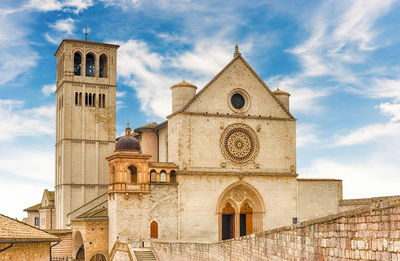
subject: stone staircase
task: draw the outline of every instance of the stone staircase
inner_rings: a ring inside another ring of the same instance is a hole
[[[154,255],[152,251],[153,250],[147,249],[143,249],[145,250],[140,250],[136,251],[136,250],[134,251],[137,261],[157,261],[157,260]]]

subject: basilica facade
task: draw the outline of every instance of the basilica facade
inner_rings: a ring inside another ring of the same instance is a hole
[[[128,253],[136,249],[150,247],[152,241],[212,242],[239,237],[290,224],[339,212],[342,208],[342,180],[312,179],[300,179],[296,167],[296,119],[290,112],[290,94],[279,89],[272,91],[249,65],[236,47],[231,61],[205,86],[199,92],[197,86],[184,81],[171,86],[172,113],[166,117],[166,121],[135,128],[127,125],[124,136],[115,139],[117,45],[78,40],[63,40],[55,54],[57,58],[57,104],[55,192],[56,224],[58,229],[72,229],[72,257],[92,260],[131,260]]]

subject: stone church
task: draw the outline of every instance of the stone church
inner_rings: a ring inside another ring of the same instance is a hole
[[[128,125],[123,136],[116,139],[116,70],[118,45],[67,39],[62,41],[55,55],[57,59],[57,96],[55,193],[56,225],[58,229],[72,231],[71,257],[89,260],[140,260],[140,249],[150,248],[153,241],[189,242],[212,242],[239,237],[331,214],[355,207],[350,204],[342,206],[342,180],[312,179],[300,179],[296,169],[296,119],[290,112],[290,94],[279,89],[272,91],[245,60],[236,45],[232,60],[205,86],[197,93],[197,86],[184,81],[171,86],[172,104],[172,113],[160,124],[155,123],[131,129]]]

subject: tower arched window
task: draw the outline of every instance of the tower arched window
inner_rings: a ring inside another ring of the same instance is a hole
[[[107,78],[107,69],[108,71],[107,64],[107,56],[104,54],[103,53],[100,57],[99,62],[99,77],[103,78]]]
[[[78,97],[79,99],[78,95],[79,96],[78,92],[75,92],[75,104],[76,106],[79,105]]]
[[[93,54],[89,53],[86,56],[86,76],[93,77],[95,76],[95,58]]]
[[[79,52],[75,52],[74,55],[74,75],[79,75],[77,76],[81,75],[81,54]]]
[[[136,183],[138,182],[137,173],[137,168],[134,166],[129,166],[128,168],[129,172],[129,176],[128,181],[130,181],[130,183]]]

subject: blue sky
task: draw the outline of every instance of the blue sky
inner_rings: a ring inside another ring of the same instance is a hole
[[[345,198],[356,198],[399,194],[400,174],[400,36],[400,2],[395,0],[309,1],[177,1],[157,0],[153,1],[135,0],[28,0],[24,1],[2,0],[0,6],[0,196],[0,213],[19,218],[24,216],[22,209],[39,202],[44,188],[54,189],[55,96],[56,60],[53,55],[63,38],[84,39],[84,30],[86,23],[89,31],[88,40],[102,42],[117,43],[121,46],[118,52],[117,135],[121,135],[127,120],[136,127],[154,121],[161,122],[171,109],[170,86],[184,79],[201,88],[231,60],[236,36],[243,56],[272,90],[279,88],[291,93],[291,112],[297,119],[297,170],[301,178],[342,178]]]

